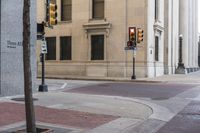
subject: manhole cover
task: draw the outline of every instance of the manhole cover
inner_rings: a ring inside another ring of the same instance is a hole
[[[17,101],[21,101],[21,102],[26,100],[24,99],[26,98],[14,98],[10,100]],[[35,101],[39,100],[37,98],[33,98],[34,102]]]
[[[150,99],[154,100],[168,100],[170,98],[166,97],[157,97],[153,98]]]

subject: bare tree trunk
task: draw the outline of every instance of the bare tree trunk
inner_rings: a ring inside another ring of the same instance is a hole
[[[36,133],[35,119],[35,115],[33,102],[32,93],[32,80],[30,60],[30,0],[24,0],[23,17],[23,53],[24,71],[24,85],[25,101],[26,119],[26,121],[27,133]]]

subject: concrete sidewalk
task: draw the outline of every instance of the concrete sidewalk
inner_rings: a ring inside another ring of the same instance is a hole
[[[140,78],[136,80],[141,81],[152,81],[167,82],[181,83],[196,84],[200,84],[200,71],[195,72],[191,73],[184,75],[186,74],[178,74],[168,75],[164,75],[159,77],[151,78]]]
[[[48,80],[54,79],[53,80],[57,79],[58,80],[79,81],[81,81],[83,84],[88,82],[92,83],[101,82],[111,82],[115,81],[120,82],[154,82],[152,83],[161,82],[168,82],[185,83],[196,83],[196,84],[200,83],[200,71],[196,71],[198,72],[194,72],[187,74],[178,74],[166,75],[160,76],[153,78],[138,78],[138,76],[136,80],[131,80],[131,78],[129,77],[110,77],[77,77],[65,78],[67,77],[57,75],[55,79],[55,77],[50,77],[50,75]],[[72,79],[74,80],[71,80]]]
[[[116,97],[102,96],[97,96],[82,94],[77,94],[62,92],[50,91],[46,93],[38,93],[34,94],[34,98],[37,99],[35,102],[36,119],[39,126],[49,127],[50,125],[54,127],[50,127],[54,129],[59,133],[64,129],[69,132],[90,132],[90,130],[97,133],[101,130],[105,130],[105,125],[110,125],[106,130],[114,131],[118,130],[119,131],[130,126],[136,125],[147,119],[153,113],[152,108],[142,103],[135,101],[129,101],[125,99],[120,99]],[[15,98],[20,98],[23,96],[19,96],[13,97],[0,98],[0,132],[5,133],[13,130],[19,127],[23,127],[25,119],[24,105],[24,101],[14,101],[10,99]],[[100,126],[104,125],[103,127]]]

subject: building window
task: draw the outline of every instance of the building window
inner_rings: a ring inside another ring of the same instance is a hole
[[[48,37],[46,38],[47,44],[47,49],[46,60],[56,60],[56,37]]]
[[[68,21],[72,19],[72,0],[61,0],[61,21]]]
[[[104,19],[104,0],[93,0],[93,9],[92,7],[93,10],[92,15],[93,19]]]
[[[71,60],[71,36],[67,36],[65,37],[60,37],[60,60]]]
[[[157,21],[159,18],[159,0],[155,0],[155,20]]]
[[[56,4],[56,0],[50,0],[51,3]]]
[[[104,35],[92,35],[91,38],[91,60],[104,60]]]
[[[155,61],[159,61],[159,37],[157,35],[155,38]]]

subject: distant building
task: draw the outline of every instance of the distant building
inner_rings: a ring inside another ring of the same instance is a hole
[[[23,20],[22,18],[23,12],[23,1],[21,0],[0,0],[0,96],[6,96],[10,95],[23,94],[24,90],[24,86],[23,59],[23,50],[22,44],[23,24],[22,25]],[[35,81],[36,77],[36,62],[35,58],[36,54],[35,55],[36,33],[36,3],[33,1],[31,1],[31,43],[32,67],[33,81]]]
[[[136,77],[154,77],[166,74],[174,74],[178,64],[179,40],[179,35],[183,34],[183,60],[185,67],[191,70],[198,67],[197,40],[197,0],[176,0],[178,1],[168,0],[88,0],[54,0],[58,6],[58,24],[52,29],[46,28],[46,36],[48,52],[46,56],[46,77],[53,77],[76,78],[130,78],[132,74],[133,51],[129,50],[129,51],[124,50],[129,39],[129,27],[134,27],[144,29],[144,41],[137,45],[135,70],[136,72]],[[38,22],[42,22],[45,17],[45,1],[38,0],[37,6],[38,14]],[[41,67],[39,61],[39,44],[38,46],[38,76],[41,72]]]

